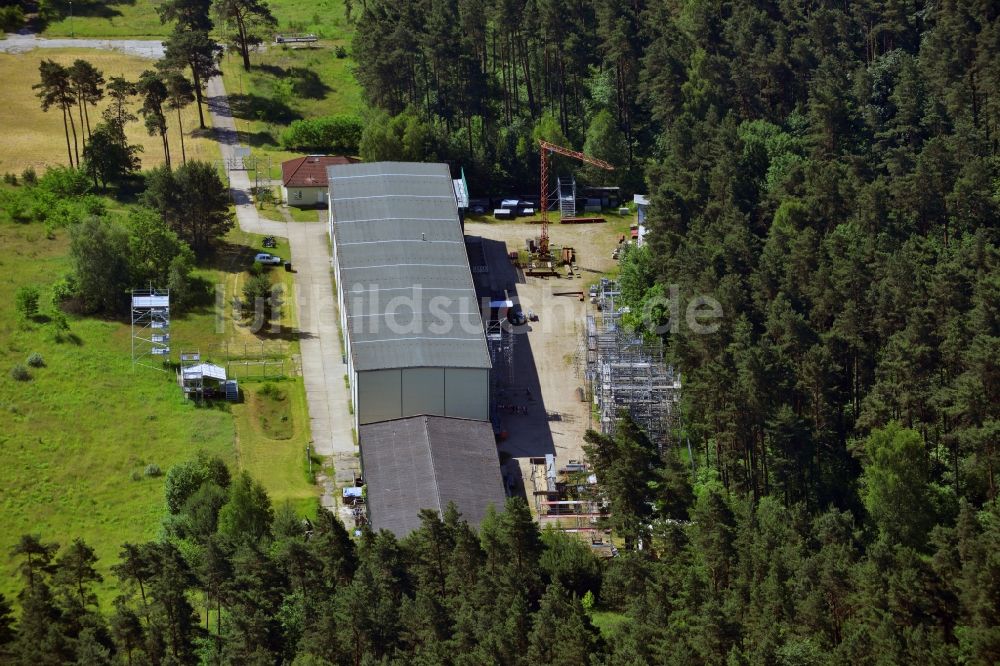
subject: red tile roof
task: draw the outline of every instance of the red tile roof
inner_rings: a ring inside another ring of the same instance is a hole
[[[341,165],[354,163],[360,161],[351,157],[337,156],[325,156],[313,155],[292,159],[282,163],[282,179],[284,187],[327,187],[327,181],[326,167],[333,165]]]

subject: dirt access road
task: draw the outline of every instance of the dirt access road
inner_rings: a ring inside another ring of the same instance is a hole
[[[529,505],[533,490],[529,459],[555,453],[557,466],[583,458],[583,435],[590,425],[590,405],[580,399],[580,390],[585,387],[583,343],[584,320],[590,304],[576,296],[558,295],[563,292],[584,291],[617,264],[611,257],[623,227],[627,229],[629,220],[616,220],[607,224],[549,226],[553,245],[574,247],[581,277],[528,277],[520,284],[505,254],[525,246],[525,239],[539,235],[540,225],[521,222],[466,222],[465,236],[483,238],[486,257],[494,289],[513,288],[525,312],[532,309],[540,319],[530,324],[526,333],[515,337],[513,371],[509,380],[501,382],[497,397],[503,429],[508,433],[500,448],[517,460]]]

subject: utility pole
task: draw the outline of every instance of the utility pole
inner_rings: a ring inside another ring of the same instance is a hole
[[[73,4],[72,0],[69,0],[69,13],[71,32],[71,38],[75,38],[75,33],[73,17]]]

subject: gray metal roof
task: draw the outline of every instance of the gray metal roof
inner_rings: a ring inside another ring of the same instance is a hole
[[[494,436],[489,422],[431,416],[420,416],[360,426],[359,437],[364,475],[368,488],[368,511],[375,530],[387,529],[402,537],[419,527],[419,511],[426,508],[441,512],[453,501],[469,524],[478,525],[490,504],[501,510],[505,497]]]
[[[354,365],[356,371],[420,366],[491,368],[479,309],[458,216],[453,182],[446,164],[381,162],[331,166],[327,170],[339,272],[338,285],[343,291]]]

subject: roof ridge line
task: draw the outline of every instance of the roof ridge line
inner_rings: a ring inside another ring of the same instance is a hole
[[[431,445],[431,433],[429,427],[429,415],[422,415],[425,441],[427,447],[434,490],[434,494],[439,515],[443,515],[443,508],[441,505],[441,487],[437,479],[436,459],[433,448]]]

